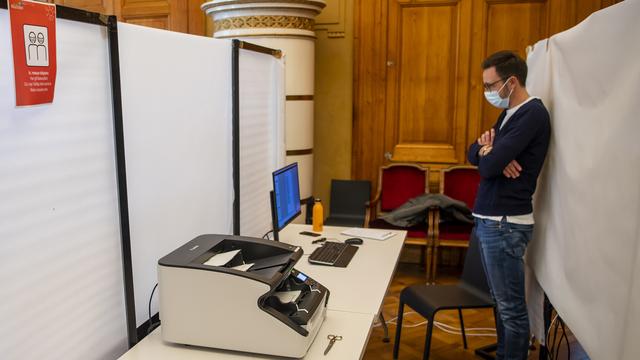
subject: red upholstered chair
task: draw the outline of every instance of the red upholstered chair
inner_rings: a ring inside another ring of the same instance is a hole
[[[440,193],[448,196],[454,199],[462,201],[471,209],[473,208],[480,180],[480,176],[475,166],[462,165],[460,166],[454,166],[441,170],[440,179]],[[446,222],[440,223],[440,210],[434,210],[432,215],[433,219],[433,228],[434,240],[431,264],[433,267],[430,273],[432,274],[432,281],[435,281],[437,269],[438,255],[439,248],[444,247],[468,247],[471,232],[473,228],[472,224],[457,222]]]
[[[374,199],[371,203],[371,207],[375,207],[375,212],[376,216],[369,222],[369,227],[374,228],[394,229],[407,230],[407,235],[405,244],[422,246],[422,261],[425,265],[425,269],[427,273],[431,268],[429,263],[430,253],[431,237],[428,230],[428,224],[422,224],[407,228],[404,228],[392,225],[379,218],[382,215],[392,211],[402,205],[410,199],[428,192],[429,169],[416,164],[400,163],[395,163],[380,167],[377,193]]]

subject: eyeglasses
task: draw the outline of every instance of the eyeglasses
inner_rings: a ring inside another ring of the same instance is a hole
[[[500,82],[505,80],[501,78],[491,83],[484,83],[483,86],[486,92],[487,91],[491,91],[491,90],[495,84],[499,83]]]

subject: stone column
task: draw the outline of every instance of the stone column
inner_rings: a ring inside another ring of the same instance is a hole
[[[299,162],[299,170],[301,199],[312,196],[313,170],[314,73],[315,43],[314,19],[326,5],[324,0],[284,0],[278,1],[256,0],[215,0],[203,4],[202,8],[214,22],[214,38],[235,38],[267,47],[283,50],[286,55],[286,107],[285,114],[287,163]],[[300,217],[297,222],[302,222],[304,217]]]

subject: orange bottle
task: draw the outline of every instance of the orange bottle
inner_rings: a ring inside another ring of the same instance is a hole
[[[316,198],[313,206],[312,213],[312,221],[313,231],[316,232],[322,232],[323,226],[323,207],[320,199]]]

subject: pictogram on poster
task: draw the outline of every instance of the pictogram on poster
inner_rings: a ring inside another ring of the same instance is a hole
[[[10,14],[16,93],[16,106],[22,106],[33,105],[53,102],[56,76],[56,6],[52,4],[23,0],[10,0],[9,10]]]

